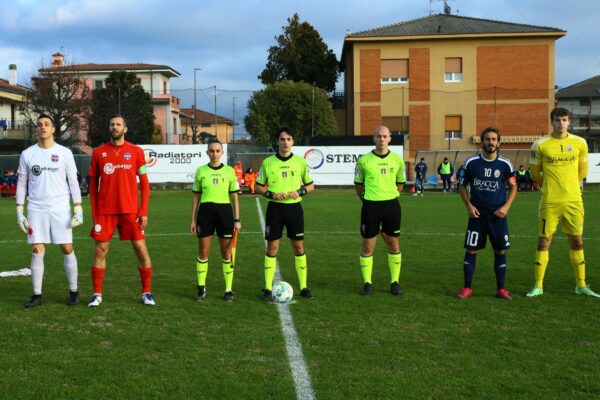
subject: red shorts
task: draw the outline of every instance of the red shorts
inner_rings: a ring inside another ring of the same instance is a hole
[[[101,214],[96,216],[96,220],[94,222],[94,226],[89,234],[95,241],[107,242],[111,240],[115,230],[118,228],[120,240],[145,240],[145,232],[139,228],[136,214]]]

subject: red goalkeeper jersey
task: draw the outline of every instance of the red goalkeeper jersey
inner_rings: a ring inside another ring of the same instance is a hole
[[[138,213],[139,209],[138,184],[137,175],[145,174],[145,158],[143,150],[139,147],[129,142],[125,141],[123,145],[117,146],[109,142],[93,150],[89,173],[90,177],[99,177],[99,183],[95,214],[115,214]]]

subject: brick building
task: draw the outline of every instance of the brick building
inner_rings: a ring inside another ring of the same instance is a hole
[[[345,68],[345,100],[336,111],[348,135],[371,135],[378,125],[386,125],[396,134],[405,134],[405,159],[412,160],[417,151],[441,149],[476,149],[479,138],[478,133],[487,126],[497,126],[503,134],[504,148],[527,148],[541,134],[549,131],[549,112],[554,107],[555,67],[555,41],[567,33],[561,29],[474,18],[447,14],[437,14],[426,17],[345,35],[341,61]]]

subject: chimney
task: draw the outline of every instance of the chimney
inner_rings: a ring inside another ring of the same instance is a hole
[[[60,67],[64,66],[64,55],[62,55],[62,54],[58,52],[52,55],[52,67]]]
[[[9,67],[9,84],[15,86],[13,85],[17,85],[17,65],[15,64],[10,64]]]

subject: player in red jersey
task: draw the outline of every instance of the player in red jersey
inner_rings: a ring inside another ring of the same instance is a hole
[[[92,268],[92,275],[94,292],[88,306],[97,308],[102,302],[102,285],[106,268],[106,258],[113,233],[118,227],[120,240],[131,240],[134,251],[138,259],[138,265],[142,286],[142,302],[146,305],[156,305],[150,289],[152,273],[151,261],[146,247],[144,230],[147,224],[147,219],[150,187],[146,172],[146,165],[143,149],[125,140],[124,136],[127,131],[126,121],[120,114],[110,118],[109,126],[111,141],[93,150],[89,173],[90,179],[89,189],[94,223],[90,236],[96,241],[94,261]],[[138,197],[138,176],[141,195],[141,203]]]

